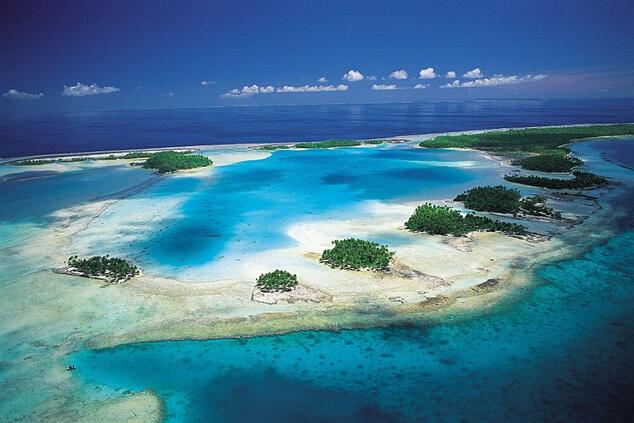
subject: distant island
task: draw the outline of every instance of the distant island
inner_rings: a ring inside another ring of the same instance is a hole
[[[572,171],[572,179],[562,179],[531,175],[526,176],[514,175],[504,176],[507,181],[520,184],[551,189],[572,189],[589,188],[608,184],[606,178],[586,172],[575,170],[583,164],[582,160],[571,155],[568,144],[575,140],[599,137],[609,137],[634,134],[634,124],[618,124],[614,125],[600,125],[556,127],[516,129],[493,131],[469,134],[438,136],[422,142],[418,146],[429,148],[468,148],[488,152],[504,158],[513,158],[511,164],[532,171],[567,173]]]
[[[160,173],[172,173],[176,171],[209,166],[213,164],[212,160],[200,154],[193,154],[195,150],[183,150],[181,151],[170,150],[150,152],[146,151],[130,152],[123,154],[95,155],[84,155],[69,157],[15,160],[5,163],[17,166],[38,166],[50,164],[61,164],[79,162],[107,160],[128,160],[147,159],[143,162],[133,162],[132,165],[139,166],[148,169],[155,169]]]
[[[365,145],[378,145],[383,143],[385,141],[379,140],[373,140],[363,141],[348,139],[331,139],[322,141],[295,143],[297,144],[272,144],[259,147],[260,150],[270,151],[294,148],[301,149],[325,149],[332,148],[351,147]]]
[[[126,260],[117,257],[103,256],[95,256],[83,259],[74,254],[67,261],[67,267],[60,269],[54,269],[54,272],[76,276],[80,276],[104,280],[110,284],[116,284],[125,282],[137,275],[141,273],[139,268],[135,265]]]
[[[186,152],[166,151],[154,154],[143,163],[142,168],[155,169],[160,173],[172,173],[178,170],[190,169],[209,166],[213,164],[211,160],[205,156]]]

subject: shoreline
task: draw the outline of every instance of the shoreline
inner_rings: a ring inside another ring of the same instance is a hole
[[[0,157],[0,165],[4,165],[14,161],[34,159],[83,157],[96,155],[137,152],[151,152],[169,150],[190,150],[213,149],[250,148],[268,145],[287,145],[300,142],[319,142],[320,140],[315,141],[297,141],[281,142],[241,143],[207,144],[176,146],[102,150],[73,152],[65,153],[53,153],[32,155],[11,157]],[[471,134],[494,131],[548,128],[595,126],[602,126],[634,124],[634,122],[592,123],[588,123],[557,125],[525,126],[497,128],[491,128],[457,131],[449,131],[436,133],[420,134],[406,134],[375,138],[364,138],[358,139],[358,141],[381,140],[387,141],[391,139],[400,138],[413,138],[424,137],[419,140],[408,140],[405,142],[419,142],[427,138],[446,135]]]

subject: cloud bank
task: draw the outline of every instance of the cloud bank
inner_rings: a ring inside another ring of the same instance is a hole
[[[245,86],[239,89],[234,89],[222,95],[224,97],[246,97],[258,94],[283,93],[299,93],[322,92],[334,92],[347,91],[349,87],[345,84],[333,85],[321,85],[311,86],[307,85],[301,86],[294,86],[286,85],[276,88],[270,85],[266,86],[261,86],[254,84],[249,86]]]
[[[462,83],[458,80],[456,80],[451,83],[443,85],[439,88],[466,88],[489,87],[508,85],[541,80],[548,76],[544,74],[540,74],[536,75],[527,75],[519,78],[517,75],[506,76],[502,75],[495,75],[490,78],[482,78]]]
[[[463,74],[463,77],[473,79],[483,78],[484,75],[482,73],[480,69],[481,68],[475,68]]]
[[[41,93],[33,94],[19,91],[15,89],[11,89],[3,94],[3,97],[6,98],[18,100],[36,100],[44,96],[44,94],[40,92]]]
[[[397,89],[397,85],[393,84],[373,84],[371,88],[372,90],[379,91],[393,90]]]
[[[77,84],[72,86],[68,86],[64,85],[64,89],[61,95],[68,96],[83,96],[103,94],[111,93],[119,91],[119,88],[111,86],[100,87],[95,83],[88,85],[78,82]]]

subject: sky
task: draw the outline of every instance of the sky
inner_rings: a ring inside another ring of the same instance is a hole
[[[401,1],[299,1],[249,1],[75,0],[53,1],[0,0],[0,111],[68,111],[281,104],[313,104],[505,98],[634,97],[634,1],[609,0]]]

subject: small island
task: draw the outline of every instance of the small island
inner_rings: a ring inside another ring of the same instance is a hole
[[[272,144],[259,147],[260,150],[268,151],[281,150],[293,148],[302,149],[325,149],[347,147],[352,147],[364,145],[380,145],[385,141],[379,140],[373,140],[361,141],[349,139],[331,139],[322,141],[295,143],[297,144]]]
[[[143,168],[150,169],[155,169],[160,173],[172,173],[178,170],[190,169],[210,166],[214,163],[205,156],[186,152],[168,151],[164,151],[155,154],[146,160],[142,165]]]
[[[417,207],[414,213],[405,224],[406,228],[414,232],[424,232],[433,235],[446,235],[463,236],[471,232],[477,231],[500,232],[510,235],[523,235],[527,232],[525,227],[521,225],[503,222],[485,217],[472,214],[463,215],[457,210],[450,207],[434,205],[429,203],[426,203]]]
[[[123,154],[116,154],[100,155],[84,154],[72,157],[59,157],[36,159],[29,159],[9,161],[6,164],[17,166],[39,166],[49,164],[60,164],[80,162],[93,161],[131,160],[140,159],[150,159],[161,152],[143,151],[133,151]],[[177,151],[182,154],[190,154],[195,151],[192,150]]]
[[[298,284],[297,276],[287,271],[281,270],[275,270],[272,272],[262,274],[257,278],[256,287],[262,292],[268,293],[275,292],[288,292],[295,288]]]
[[[569,154],[565,155],[565,151],[563,149],[553,150],[562,154],[542,154],[531,156],[525,158],[513,160],[511,163],[512,165],[519,166],[527,170],[547,172],[569,172],[575,168],[582,165],[583,161]]]
[[[546,205],[547,198],[540,195],[536,195],[529,197],[522,197],[519,191],[515,189],[510,189],[500,185],[498,186],[486,186],[473,188],[457,196],[453,201],[459,201],[464,203],[465,207],[471,210],[515,214],[521,213],[536,216],[548,216],[556,218],[561,218],[561,214]]]
[[[74,254],[67,261],[67,267],[53,270],[58,273],[104,280],[110,284],[117,284],[125,282],[137,275],[141,273],[139,268],[135,265],[124,259],[108,256],[95,256],[83,259]]]
[[[605,177],[600,176],[587,172],[573,171],[573,179],[567,179],[551,178],[532,175],[525,176],[519,175],[508,175],[504,176],[504,179],[510,182],[517,183],[525,185],[550,189],[577,189],[597,187],[607,185],[608,181]]]
[[[374,270],[383,271],[388,269],[390,261],[394,255],[394,252],[390,251],[387,246],[373,242],[352,238],[333,241],[334,248],[324,250],[319,261],[326,264],[333,268],[339,268],[347,270]]]

